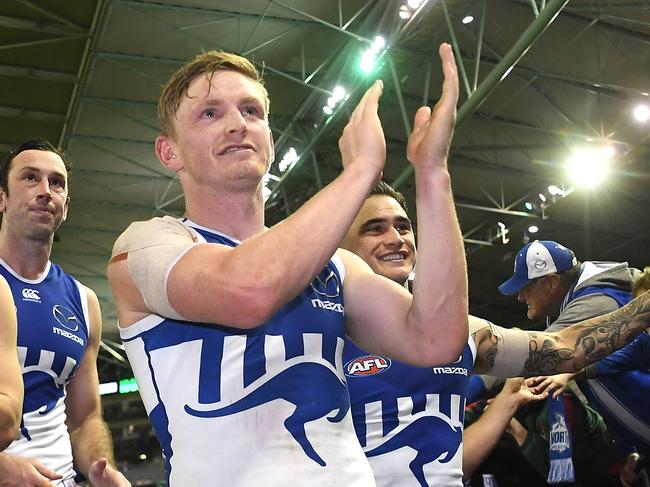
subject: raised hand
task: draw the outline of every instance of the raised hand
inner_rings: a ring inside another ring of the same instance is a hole
[[[383,84],[381,80],[377,80],[365,93],[354,110],[339,140],[339,147],[341,154],[343,166],[348,168],[351,164],[358,163],[367,165],[368,169],[378,171],[379,176],[383,170],[386,154],[386,145],[383,131],[378,114],[378,103],[383,90]]]
[[[90,467],[88,476],[90,480],[95,487],[131,487],[131,483],[118,471],[109,464],[105,458],[102,458],[92,463]]]
[[[441,98],[432,110],[427,105],[418,109],[414,117],[413,131],[409,138],[407,148],[407,158],[415,168],[436,167],[446,168],[447,157],[456,120],[456,106],[459,94],[458,76],[451,46],[445,43],[440,46],[439,51],[444,77]]]

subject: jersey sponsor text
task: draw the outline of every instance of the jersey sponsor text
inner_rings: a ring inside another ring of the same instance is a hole
[[[462,367],[451,367],[445,366],[447,367],[433,367],[433,372],[436,374],[454,374],[467,376],[468,372],[466,368]]]
[[[317,308],[321,308],[334,311],[339,313],[344,314],[344,306],[340,303],[336,303],[331,301],[318,299],[319,298],[315,298],[311,300],[312,307]]]
[[[81,338],[67,331],[57,327],[53,326],[52,328],[52,332],[76,342],[77,343],[82,346],[84,346],[84,340]]]

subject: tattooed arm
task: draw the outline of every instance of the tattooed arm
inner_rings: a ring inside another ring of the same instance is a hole
[[[494,325],[484,326],[473,335],[477,346],[477,356],[475,366],[475,373],[487,373],[503,377],[518,376],[547,375],[577,371],[589,364],[599,360],[625,345],[650,325],[650,290],[625,306],[609,314],[592,318],[576,324],[554,333],[505,329]]]

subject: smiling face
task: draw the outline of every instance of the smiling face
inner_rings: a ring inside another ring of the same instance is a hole
[[[257,187],[270,164],[273,152],[273,141],[267,118],[265,93],[259,83],[234,70],[219,70],[210,75],[198,75],[191,83],[176,112],[173,136],[159,136],[156,142],[157,153],[163,164],[177,172],[187,191],[195,187],[206,186],[212,189],[226,188]]]
[[[413,269],[417,255],[415,245],[415,241],[410,221],[407,216],[405,211],[395,199],[389,196],[381,195],[371,195],[365,202],[345,237],[341,246],[359,256],[378,274],[388,278],[400,284],[404,284]]]
[[[55,232],[67,215],[68,204],[67,171],[63,161],[59,155],[45,150],[25,150],[17,155],[11,162],[7,179],[7,191],[0,189],[0,208],[3,214],[2,226],[4,230],[25,239],[41,241],[51,240]]]

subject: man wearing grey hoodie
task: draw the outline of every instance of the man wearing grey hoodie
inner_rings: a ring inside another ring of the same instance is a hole
[[[637,270],[629,267],[627,263],[591,261],[579,263],[571,250],[554,241],[533,241],[523,247],[516,256],[514,275],[499,287],[500,292],[507,295],[517,293],[519,301],[527,305],[528,319],[547,318],[547,331],[558,331],[574,323],[614,311],[632,299],[632,286]],[[620,373],[614,377],[602,376],[595,378],[586,375],[586,380],[578,380],[578,385],[591,404],[603,417],[608,426],[627,442],[643,451],[650,451],[650,371],[645,369]],[[537,378],[535,392],[540,393],[544,390],[556,388],[555,395],[559,394],[573,374],[561,374],[557,376]],[[575,379],[582,379],[585,373],[580,373]]]

